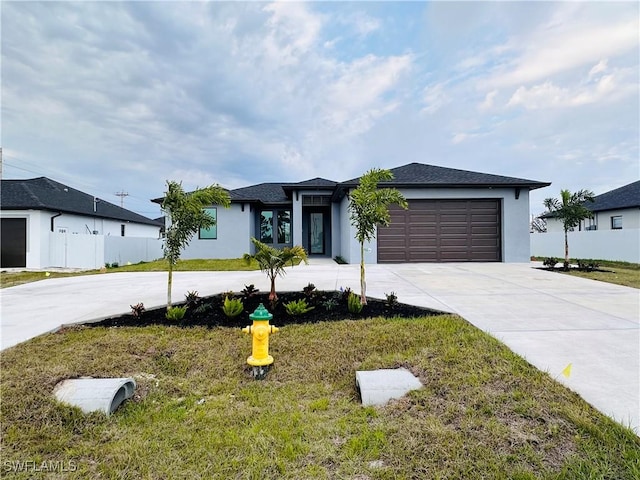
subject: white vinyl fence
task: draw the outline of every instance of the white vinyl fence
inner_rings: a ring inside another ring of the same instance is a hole
[[[161,239],[137,237],[120,237],[96,235],[79,235],[64,233],[49,233],[48,256],[48,262],[43,251],[42,267],[78,268],[91,269],[101,268],[107,263],[111,264],[116,262],[122,265],[144,261],[149,261],[157,259],[163,256]]]
[[[569,254],[570,258],[585,259],[613,260],[640,263],[640,229],[623,229],[621,230],[604,230],[569,232],[568,236]],[[544,257],[555,257],[564,258],[564,232],[547,232],[545,233],[531,233],[530,238],[531,256]]]

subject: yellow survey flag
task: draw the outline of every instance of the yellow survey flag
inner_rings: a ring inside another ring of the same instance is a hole
[[[563,376],[564,376],[567,378],[569,378],[571,374],[572,364],[573,363],[569,363],[562,371]]]

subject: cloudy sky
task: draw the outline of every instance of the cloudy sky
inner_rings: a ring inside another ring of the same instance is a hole
[[[218,182],[229,189],[266,181],[299,181],[318,176],[340,181],[355,177],[374,167],[388,168],[416,162],[552,182],[553,186],[532,192],[531,211],[539,213],[545,196],[557,196],[560,188],[588,188],[599,194],[639,179],[639,4],[635,2],[562,3],[534,2],[332,2],[324,3],[190,2],[1,2],[2,67],[2,138],[4,179],[46,176],[117,204],[116,192],[126,191],[125,207],[151,217],[160,215],[149,199],[162,196],[166,179],[181,180],[187,189]]]

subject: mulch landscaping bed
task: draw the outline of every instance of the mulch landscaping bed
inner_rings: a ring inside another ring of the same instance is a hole
[[[243,327],[251,323],[249,316],[261,302],[273,316],[271,323],[277,326],[302,323],[313,323],[323,321],[334,321],[348,319],[362,319],[376,317],[420,317],[443,314],[442,312],[400,303],[389,305],[387,301],[367,297],[367,303],[359,314],[350,313],[347,306],[347,293],[339,291],[316,291],[309,297],[302,292],[286,292],[278,293],[278,300],[275,307],[268,301],[268,292],[259,292],[248,297],[237,294],[232,297],[242,299],[245,311],[233,318],[226,317],[222,309],[225,294],[220,294],[201,298],[189,304],[185,317],[179,321],[168,320],[165,316],[166,307],[146,310],[138,318],[131,314],[107,318],[87,325],[95,327],[143,326],[156,325],[170,325],[186,327],[202,326],[209,327]],[[305,299],[314,309],[304,314],[294,316],[287,313],[284,305],[291,301]],[[175,306],[184,306],[185,302],[173,304]]]

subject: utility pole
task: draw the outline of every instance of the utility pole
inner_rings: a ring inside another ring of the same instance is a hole
[[[130,195],[126,192],[122,191],[119,192],[115,193],[115,195],[120,197],[121,198],[120,202],[121,204],[121,208],[124,208],[124,198]]]

